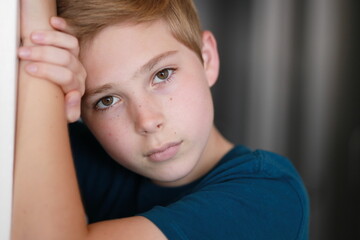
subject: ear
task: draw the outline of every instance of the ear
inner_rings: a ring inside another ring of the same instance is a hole
[[[219,57],[218,53],[216,40],[213,34],[209,31],[204,31],[202,35],[202,53],[203,63],[208,82],[208,83],[210,87],[214,85],[217,80],[219,72]]]

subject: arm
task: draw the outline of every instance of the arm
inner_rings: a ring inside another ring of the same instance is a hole
[[[87,225],[74,170],[67,131],[67,123],[64,108],[64,94],[62,89],[52,81],[48,81],[28,75],[25,70],[26,61],[22,60],[20,62],[16,145],[13,216],[12,233],[12,239],[114,239],[166,239],[160,230],[152,223],[144,217],[134,217],[109,221]],[[52,30],[48,23],[51,16],[54,15],[55,1],[45,0],[22,0],[21,20],[21,35],[24,46],[31,46],[30,34],[35,30]]]
[[[15,161],[14,200],[12,234],[12,239],[56,239],[70,239],[52,234],[60,229],[75,239],[80,239],[86,230],[85,219],[74,172],[67,133],[67,123],[64,110],[64,95],[60,87],[50,82],[29,76],[24,70],[25,62],[20,60],[19,77],[18,108]],[[51,15],[55,15],[55,1],[41,0],[23,0],[21,4],[21,35],[24,46],[32,45],[29,37],[31,32],[35,30],[42,30],[51,29],[48,23]]]

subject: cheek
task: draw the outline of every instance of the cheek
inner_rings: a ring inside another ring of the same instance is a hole
[[[209,87],[206,83],[199,80],[193,80],[196,81],[201,81],[197,84],[194,84],[191,82],[184,87],[176,96],[174,96],[172,101],[173,103],[172,107],[175,111],[175,119],[179,125],[184,127],[186,131],[196,132],[198,134],[206,132],[212,126],[213,118],[213,106],[212,99]]]
[[[129,129],[124,126],[128,126],[127,124],[123,124],[121,120],[117,119],[97,120],[92,119],[89,123],[89,121],[86,122],[92,132],[103,147],[108,153],[110,155],[115,159],[119,158],[123,148],[125,149],[129,149],[128,145],[132,144],[131,143],[131,137],[129,133]]]
[[[119,141],[119,138],[117,132],[112,125],[108,124],[106,124],[96,123],[92,125],[92,130],[94,134],[99,141],[104,147],[105,148],[110,148],[111,150],[112,145],[117,145]]]

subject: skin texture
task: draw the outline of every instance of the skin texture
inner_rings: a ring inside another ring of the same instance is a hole
[[[18,95],[15,155],[14,187],[13,194],[13,209],[11,239],[82,239],[86,229],[84,214],[76,180],[75,172],[72,163],[71,154],[67,132],[67,122],[65,117],[63,92],[60,87],[49,81],[29,75],[25,70],[28,62],[21,59],[19,64]],[[55,12],[55,1],[31,0],[21,0],[21,35],[23,46],[30,47],[34,45],[31,39],[31,33],[38,30],[45,31],[52,30],[48,20]],[[55,232],[58,228],[63,229],[63,237]],[[76,231],[69,235],[75,227]]]
[[[68,122],[75,122],[80,116],[80,101],[81,97],[84,93],[85,85],[86,72],[78,58],[79,54],[79,48],[77,39],[71,35],[71,29],[62,18],[52,17],[49,22],[54,29],[50,28],[42,28],[36,27],[33,32],[25,33],[21,33],[27,37],[23,37],[23,46],[19,48],[18,55],[20,59],[30,61],[25,67],[26,73],[33,77],[49,80],[62,88],[65,95],[65,105]],[[29,22],[23,25],[22,29],[27,30]]]
[[[218,156],[225,152],[221,147],[205,148],[210,144],[224,140],[213,127],[213,107],[210,88],[216,81],[218,68],[218,59],[216,53],[216,43],[211,33],[205,31],[203,52],[206,60],[205,67],[195,53],[176,40],[161,20],[154,23],[134,25],[128,24],[111,26],[99,33],[90,46],[84,53],[83,63],[88,73],[86,88],[86,94],[83,100],[82,111],[82,118],[106,150],[114,159],[127,168],[151,179],[160,185],[177,186],[189,183],[204,174],[219,160]],[[162,154],[149,154],[160,150]],[[169,75],[161,79],[159,74]],[[117,42],[109,46],[108,42]]]

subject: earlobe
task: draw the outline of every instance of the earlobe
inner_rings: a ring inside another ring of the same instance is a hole
[[[202,44],[203,42],[202,51],[202,55],[204,68],[207,76],[208,82],[208,83],[210,87],[214,85],[218,77],[219,71],[219,57],[218,53],[216,40],[213,34],[209,31],[204,31],[202,35]]]

